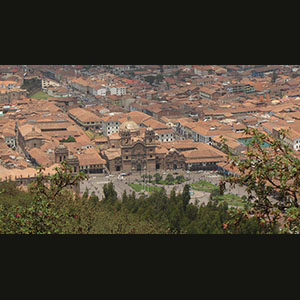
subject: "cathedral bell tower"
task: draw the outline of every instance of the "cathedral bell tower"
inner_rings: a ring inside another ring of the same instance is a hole
[[[131,134],[129,130],[121,130],[120,129],[119,134],[121,138],[121,143],[122,147],[124,145],[129,145],[131,142]]]
[[[79,167],[80,167],[79,161],[78,157],[73,155],[74,154],[71,154],[67,157],[66,162],[67,164],[73,167],[73,173],[76,174],[74,173],[79,173],[80,169]]]
[[[68,150],[65,145],[61,144],[59,145],[55,148],[54,154],[55,152],[55,163],[60,163],[67,159],[68,154]]]
[[[150,127],[148,127],[145,132],[145,136],[144,138],[145,144],[155,144],[156,136],[153,129]]]

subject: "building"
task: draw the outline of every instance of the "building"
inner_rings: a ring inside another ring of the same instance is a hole
[[[182,152],[183,157],[184,155],[186,167],[187,169],[192,171],[197,170],[215,170],[217,169],[217,165],[218,163],[226,161],[226,155],[220,151],[216,149],[211,146],[201,143],[201,146],[196,150],[195,150],[186,151]]]
[[[119,130],[119,134],[121,138],[120,143],[121,144],[119,149],[112,148],[113,150],[110,149],[103,151],[103,156],[106,160],[110,171],[140,171],[144,170],[155,171],[155,153],[156,141],[157,139],[152,128],[147,128],[144,134],[145,135],[141,135],[140,128],[137,124],[128,117],[127,121],[123,122],[120,126]]]
[[[167,128],[169,129],[165,129],[159,130],[157,132],[158,140],[162,142],[167,142],[176,140],[175,139],[175,133],[173,129]]]
[[[16,148],[16,133],[14,127],[10,126],[3,127],[2,134],[4,138],[5,143],[11,148],[15,150]]]
[[[158,137],[158,140],[161,142],[166,142],[175,140],[175,131],[167,126],[165,123],[158,121],[152,118],[149,118],[141,122],[140,126],[145,128],[150,127],[154,129]]]
[[[286,126],[280,126],[282,127],[273,128],[273,129],[272,133],[275,138],[279,138],[282,139],[282,136],[280,132],[281,129],[288,130],[285,137],[283,138],[283,142],[285,142],[290,147],[294,149],[292,150],[299,151],[300,149],[300,132],[294,129],[290,128]]]
[[[275,71],[279,69],[279,66],[265,66],[257,68],[256,68],[252,70],[251,71],[251,76],[254,77],[264,77],[266,75],[270,74]]]
[[[49,167],[53,164],[52,162],[48,157],[46,153],[39,148],[32,148],[27,152],[27,156],[34,166],[38,166]]]
[[[245,92],[246,93],[250,93],[255,92],[255,87],[253,85],[247,84],[234,84],[226,87],[226,90],[230,93],[241,93]]]
[[[113,85],[108,87],[109,90],[111,95],[115,95],[119,96],[126,95],[126,86],[124,85],[116,84],[118,85]]]
[[[0,88],[0,103],[9,103],[13,100],[16,100],[21,99],[27,96],[28,93],[27,90],[18,88],[14,88],[10,89]]]
[[[70,85],[71,83],[71,87],[85,94],[89,93],[88,92],[88,90],[89,82],[85,80],[82,78],[78,78],[71,80]]]
[[[85,109],[81,108],[73,108],[68,111],[68,116],[72,119],[85,130],[93,129],[94,130],[99,130],[101,127],[101,118],[95,114]]]
[[[195,74],[198,75],[202,76],[209,75],[214,73],[213,70],[212,66],[208,65],[194,65],[193,68]]]
[[[87,174],[93,174],[98,173],[96,174],[106,173],[107,171],[106,164],[106,160],[105,160],[100,156],[95,148],[90,148],[83,151],[82,151],[78,154],[77,155],[79,162],[79,170]]]
[[[123,114],[114,114],[112,115],[111,115],[104,117],[101,118],[102,128],[102,132],[104,136],[109,136],[115,133],[119,132],[119,127],[121,123],[119,118],[123,118]]]
[[[45,138],[41,132],[41,130],[35,126],[34,126],[30,124],[26,124],[24,125],[18,126],[17,131],[17,146],[21,148],[23,152],[27,153],[27,149],[29,150],[33,148],[39,148],[44,144],[45,140]]]
[[[100,156],[95,148],[90,148],[74,153],[68,150],[66,146],[60,143],[55,149],[55,163],[60,163],[64,161],[70,165],[74,167],[74,172],[78,172],[80,171],[86,173],[86,174],[105,173],[107,172],[106,161]]]

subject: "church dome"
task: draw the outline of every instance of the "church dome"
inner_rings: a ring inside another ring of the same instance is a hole
[[[127,121],[124,122],[120,125],[119,130],[127,130],[133,132],[131,131],[136,131],[140,129],[139,127],[134,121],[130,120],[130,119],[129,115]]]

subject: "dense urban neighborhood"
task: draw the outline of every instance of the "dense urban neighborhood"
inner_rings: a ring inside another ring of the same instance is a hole
[[[134,192],[147,197],[163,188],[170,198],[173,191],[185,194],[185,185],[189,185],[189,202],[198,205],[209,203],[216,188],[220,187],[224,176],[240,177],[243,173],[237,166],[233,166],[228,159],[228,151],[236,158],[244,158],[252,140],[251,129],[279,140],[293,150],[292,154],[296,159],[300,159],[300,65],[0,65],[0,181],[14,181],[23,190],[38,178],[40,166],[46,176],[54,175],[63,162],[72,167],[73,174],[85,173],[87,177],[76,185],[74,190],[80,195],[93,194],[100,201],[106,197],[105,188],[112,183],[117,197],[121,198]],[[231,186],[227,183],[225,187],[226,203],[231,207],[237,208],[242,207],[247,194],[247,186]],[[272,143],[264,142],[262,149],[269,149]],[[283,135],[282,130],[287,130],[289,134]],[[224,149],[224,139],[228,147]]]

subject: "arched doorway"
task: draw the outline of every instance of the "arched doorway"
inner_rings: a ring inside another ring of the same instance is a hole
[[[137,164],[137,171],[141,171],[142,169],[141,164]]]

